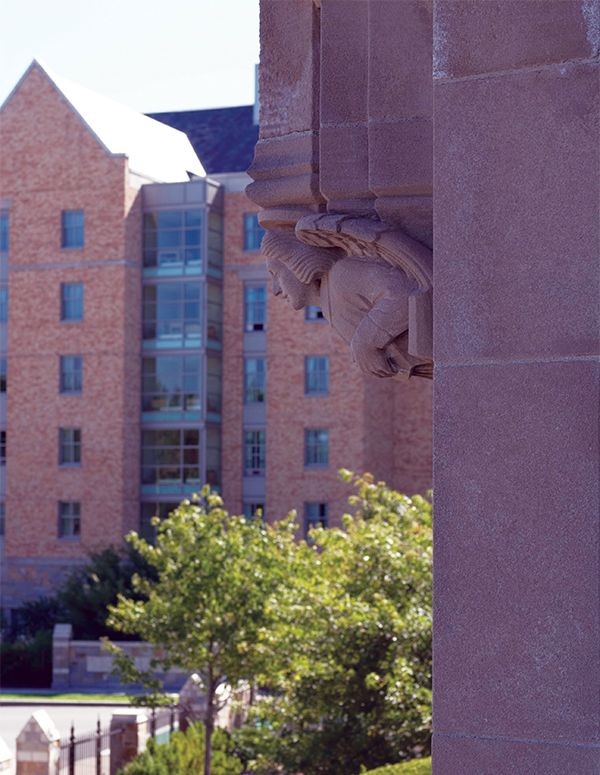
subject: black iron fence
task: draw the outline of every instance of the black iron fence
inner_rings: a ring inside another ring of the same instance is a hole
[[[122,734],[123,730],[118,728],[112,729],[108,727],[102,728],[99,719],[95,732],[77,736],[73,724],[68,738],[61,740],[60,751],[56,766],[55,775],[110,775],[110,756],[111,744],[116,736]],[[146,727],[145,731],[159,743],[166,743],[174,731],[179,728],[178,710],[176,706],[171,706],[164,708],[152,708],[149,714],[149,720],[139,722],[138,726]]]

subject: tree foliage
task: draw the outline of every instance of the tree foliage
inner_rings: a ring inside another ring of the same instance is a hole
[[[192,725],[183,732],[175,732],[167,744],[157,744],[154,740],[150,739],[144,752],[140,754],[120,771],[118,775],[188,775],[202,771],[204,756],[204,731],[201,725]],[[228,739],[224,730],[216,730],[213,739],[213,758],[212,765],[213,775],[239,775],[242,771],[241,761],[228,752]]]
[[[255,749],[254,766],[267,773],[279,762],[290,772],[300,771],[308,775],[349,775],[360,772],[361,765],[373,767],[401,760],[428,751],[430,730],[431,672],[431,504],[418,496],[409,499],[367,476],[353,478],[347,471],[344,476],[355,483],[356,493],[350,500],[356,514],[343,516],[343,529],[318,529],[311,534],[311,544],[299,545],[289,583],[282,591],[277,607],[277,625],[272,635],[277,673],[273,685],[278,692],[257,706],[254,727],[245,728],[237,737],[241,750]]]
[[[244,681],[253,682],[268,672],[270,659],[269,645],[274,613],[268,603],[277,597],[278,590],[287,580],[289,566],[294,553],[294,529],[290,520],[270,527],[259,521],[228,515],[220,498],[206,487],[199,498],[184,502],[166,519],[158,524],[156,543],[152,545],[133,532],[127,540],[155,572],[156,579],[134,576],[133,585],[139,597],[119,596],[118,604],[110,609],[109,625],[122,632],[136,635],[160,647],[161,653],[154,661],[153,667],[167,668],[178,666],[201,677],[207,700],[205,713],[206,747],[205,774],[210,774],[211,740],[215,717],[219,709],[219,689],[226,681],[233,687]],[[126,668],[127,658],[121,653],[120,665]],[[129,661],[128,678],[136,675]]]

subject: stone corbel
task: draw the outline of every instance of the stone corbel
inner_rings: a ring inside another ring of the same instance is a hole
[[[406,275],[414,282],[414,290],[410,293],[408,301],[408,354],[416,358],[431,362],[433,357],[432,296],[432,251],[424,245],[414,240],[397,228],[391,228],[377,219],[336,214],[309,214],[300,218],[295,227],[296,237],[306,244],[322,248],[339,248],[348,257],[360,258],[366,261],[371,259],[382,260]]]

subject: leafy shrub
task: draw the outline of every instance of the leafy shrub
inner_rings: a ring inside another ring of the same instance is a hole
[[[29,688],[43,688],[50,687],[52,678],[52,633],[47,630],[40,630],[32,637],[11,642],[5,642],[0,645],[0,685],[4,688],[10,687]]]
[[[431,758],[413,760],[405,763],[386,766],[365,772],[363,775],[431,775]]]
[[[204,750],[204,727],[200,724],[194,724],[184,732],[175,732],[167,744],[159,744],[149,739],[147,749],[120,771],[118,775],[190,775],[190,773],[199,773],[203,772]],[[227,733],[217,728],[213,734],[212,775],[239,775],[243,772],[240,760],[228,753],[229,739]]]

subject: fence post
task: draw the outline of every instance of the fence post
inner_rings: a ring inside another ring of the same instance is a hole
[[[60,734],[45,710],[39,710],[32,715],[19,734],[16,741],[16,775],[47,775],[55,772],[60,752]]]
[[[76,744],[75,740],[74,723],[72,722],[70,730],[69,742],[68,757],[68,765],[69,775],[75,775],[75,750]]]
[[[13,760],[11,751],[6,743],[1,736],[0,739],[0,773],[7,773],[11,771],[12,765]]]
[[[175,725],[175,706],[171,704],[170,709],[169,724],[169,728],[170,736],[173,734]]]
[[[102,732],[101,727],[101,722],[99,716],[97,721],[96,736],[96,775],[102,775],[101,758]]]
[[[150,724],[150,733],[153,739],[156,737],[156,708],[152,707],[151,711]]]
[[[148,716],[143,712],[132,712],[130,713],[117,713],[112,715],[110,726],[110,775],[115,775],[125,765],[145,749],[148,736]]]

